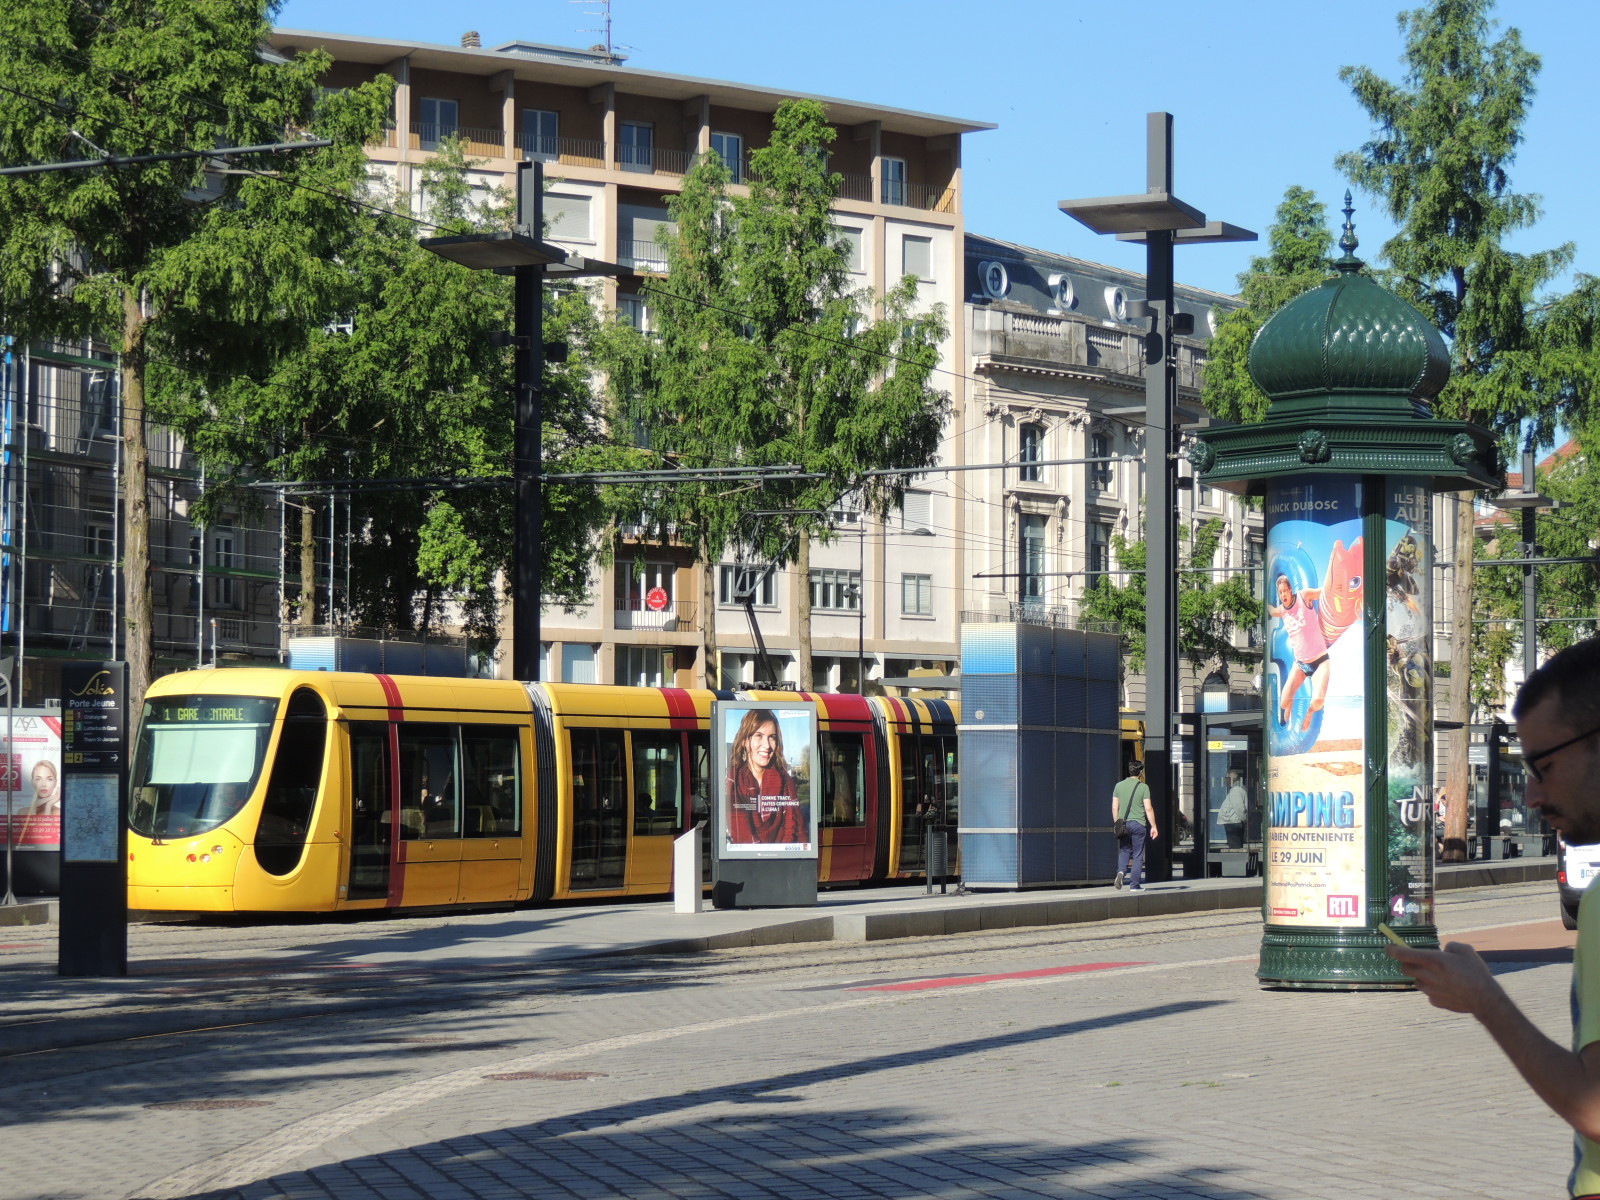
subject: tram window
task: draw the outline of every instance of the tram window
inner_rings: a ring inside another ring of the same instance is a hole
[[[694,823],[710,822],[711,814],[709,805],[711,764],[710,737],[709,732],[696,732],[689,734],[690,776],[690,792],[692,803],[692,818]],[[709,836],[703,840],[703,846],[709,846]]]
[[[635,793],[634,832],[636,836],[674,834],[680,826],[682,781],[681,762],[681,735],[676,733],[634,733],[633,741]]]
[[[863,748],[861,734],[825,733],[820,736],[821,754],[825,769],[822,774],[823,803],[821,820],[824,827],[843,828],[861,827],[865,822]]]
[[[237,815],[253,791],[271,740],[278,701],[265,698],[190,695],[159,698],[146,703],[136,742],[130,784],[130,829],[145,837],[192,835],[216,828]]]
[[[457,783],[459,776],[456,760],[456,728],[441,724],[405,723],[398,728],[403,838],[455,838],[461,836],[461,809]]]
[[[291,697],[277,747],[256,836],[256,856],[264,870],[276,875],[286,874],[300,863],[323,772],[328,730],[325,707],[319,695],[303,687]]]
[[[388,823],[390,819],[391,803],[386,766],[388,744],[387,725],[377,722],[352,722],[350,726],[352,773],[352,809],[354,821],[361,824],[373,822]]]
[[[466,837],[515,835],[520,832],[520,742],[517,727],[462,727],[461,734],[465,827]]]

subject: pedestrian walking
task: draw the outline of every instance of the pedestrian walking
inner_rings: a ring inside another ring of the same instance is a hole
[[[1128,777],[1115,786],[1112,799],[1113,826],[1118,840],[1118,867],[1114,882],[1116,888],[1121,889],[1126,881],[1129,891],[1142,890],[1142,881],[1146,840],[1159,837],[1148,786],[1143,780],[1143,763],[1135,762],[1130,765]]]
[[[1591,888],[1580,905],[1571,994],[1574,1026],[1571,1050],[1548,1038],[1517,1008],[1472,946],[1453,941],[1438,952],[1390,945],[1387,950],[1435,1006],[1475,1017],[1492,1037],[1537,1095],[1575,1130],[1574,1166],[1568,1181],[1569,1197],[1600,1200],[1600,900]],[[1513,709],[1526,773],[1526,803],[1570,843],[1600,842],[1600,678],[1600,637],[1564,649],[1527,678]]]

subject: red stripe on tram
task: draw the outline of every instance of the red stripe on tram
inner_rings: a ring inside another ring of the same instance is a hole
[[[375,676],[384,692],[388,709],[388,717],[390,721],[399,721],[403,719],[403,703],[398,685],[391,676],[384,674],[376,674]]]
[[[1144,962],[1104,962],[999,974],[948,977],[855,988],[851,990],[905,992],[937,989],[1012,980],[1040,978],[1148,965]]]
[[[667,707],[669,718],[669,728],[676,730],[693,730],[698,728],[698,718],[693,701],[686,689],[674,688],[660,688]]]

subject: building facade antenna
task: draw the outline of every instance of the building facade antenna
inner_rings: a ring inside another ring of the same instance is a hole
[[[623,62],[627,56],[623,51],[632,50],[631,46],[618,45],[613,39],[613,23],[612,0],[569,0],[569,3],[580,4],[598,3],[600,7],[599,11],[585,9],[584,15],[597,18],[601,23],[601,27],[580,29],[575,32],[601,35],[601,42],[591,47],[592,51],[602,53],[613,63]]]

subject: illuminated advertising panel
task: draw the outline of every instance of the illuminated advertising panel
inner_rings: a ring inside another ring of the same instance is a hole
[[[1274,482],[1266,501],[1266,662],[1264,667],[1267,782],[1265,821],[1265,916],[1270,926],[1362,926],[1365,922],[1365,697],[1362,625],[1364,581],[1360,482],[1349,479],[1318,480],[1302,483]]]
[[[817,858],[817,709],[815,703],[795,700],[777,704],[749,701],[719,701],[715,706],[714,721],[718,790],[718,856],[724,858]]]

